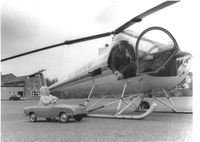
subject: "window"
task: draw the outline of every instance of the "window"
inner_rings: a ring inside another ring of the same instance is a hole
[[[31,96],[40,96],[40,91],[38,90],[34,91],[31,91]]]
[[[23,96],[23,91],[18,91],[18,96],[19,94],[22,98]]]
[[[137,54],[137,73],[152,73],[160,70],[169,60],[175,52],[177,48],[177,44],[175,40],[171,34],[167,31],[164,29],[160,27],[150,27],[142,32],[139,37],[136,44]]]
[[[134,62],[135,60],[135,50],[131,42],[124,40],[118,42],[112,47],[112,51],[111,49],[108,61],[108,67],[110,68],[111,63],[112,59],[112,55],[114,52],[119,46],[119,44],[120,44],[127,47],[127,48],[129,52],[133,58]]]

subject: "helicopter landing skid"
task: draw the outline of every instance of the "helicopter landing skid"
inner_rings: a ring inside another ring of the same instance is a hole
[[[156,108],[157,104],[156,103],[152,103],[148,110],[137,115],[134,114],[130,115],[121,114],[130,107],[132,107],[135,113],[136,110],[137,112],[138,105],[136,105],[136,101],[142,98],[143,98],[144,94],[138,94],[126,97],[124,97],[125,92],[127,85],[127,83],[125,83],[123,89],[120,99],[113,101],[110,102],[106,104],[102,105],[98,107],[93,107],[96,106],[105,98],[105,96],[94,103],[87,108],[87,116],[90,117],[107,118],[125,119],[136,119],[136,120],[145,118],[146,117],[152,113]],[[114,115],[102,114],[92,114],[90,113],[98,110],[115,104],[117,104],[117,111]],[[92,88],[86,101],[88,103],[91,96],[92,92],[94,88],[94,86],[92,86]],[[126,101],[130,99],[132,101],[128,102]],[[126,105],[122,108],[122,104]],[[85,106],[88,104],[86,103],[84,104],[86,104]]]

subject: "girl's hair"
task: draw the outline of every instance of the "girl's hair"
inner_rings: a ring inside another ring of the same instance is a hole
[[[48,92],[47,91],[48,87],[46,86],[42,86],[40,89],[40,96],[45,96],[49,94],[47,94]]]

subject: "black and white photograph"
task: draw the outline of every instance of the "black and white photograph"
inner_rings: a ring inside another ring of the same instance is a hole
[[[198,6],[197,1],[177,0],[79,0],[3,0],[1,4],[1,120],[1,142],[8,142],[156,142],[190,142],[199,140],[199,121],[200,117],[198,87],[198,47],[199,35]]]

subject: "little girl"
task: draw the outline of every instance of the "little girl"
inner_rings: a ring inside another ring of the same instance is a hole
[[[58,98],[50,94],[49,88],[46,86],[42,86],[40,89],[40,95],[41,97],[40,98],[39,105],[42,105],[47,106],[48,105],[57,103],[57,100]]]

